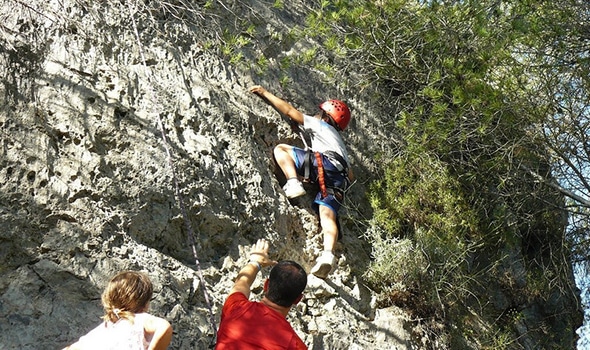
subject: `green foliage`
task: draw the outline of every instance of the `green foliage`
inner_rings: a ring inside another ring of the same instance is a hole
[[[223,33],[223,44],[221,47],[221,53],[228,58],[230,63],[237,64],[243,61],[244,55],[241,50],[244,46],[248,45],[251,41],[250,36],[239,34],[235,34],[226,29]]]
[[[291,79],[290,77],[286,75],[282,75],[279,81],[279,83],[282,88],[286,88],[291,83]]]
[[[293,61],[292,57],[288,56],[284,56],[286,57],[281,58],[280,63],[280,67],[282,71],[287,70],[292,66],[293,62]]]
[[[410,299],[421,301],[413,305],[457,327],[448,341],[452,344],[481,344],[483,348],[512,348],[518,323],[514,319],[499,317],[498,310],[483,306],[487,297],[485,283],[494,283],[513,299],[528,303],[544,302],[542,295],[554,287],[568,297],[568,270],[557,260],[570,254],[563,244],[563,199],[554,189],[539,184],[530,172],[549,176],[550,152],[538,133],[539,125],[547,116],[548,104],[537,97],[538,79],[526,65],[522,49],[527,45],[545,45],[542,41],[531,42],[531,35],[547,37],[547,27],[539,15],[530,15],[522,3],[501,5],[496,2],[456,2],[387,0],[377,2],[345,1],[322,1],[320,8],[308,17],[306,33],[322,42],[324,47],[308,59],[338,78],[355,77],[350,83],[360,87],[375,85],[380,87],[382,105],[398,112],[392,133],[402,135],[405,147],[401,156],[386,164],[382,177],[373,183],[369,196],[374,212],[374,224],[380,228],[371,231],[367,239],[372,243],[374,260],[366,275],[370,284],[382,293],[382,301],[405,306]],[[524,285],[515,288],[517,275],[504,265],[506,260],[515,258],[515,254],[523,259],[527,278]],[[475,307],[484,328],[469,320]],[[542,12],[557,10],[549,5],[541,4]],[[408,264],[398,264],[399,258]]]
[[[371,267],[366,273],[365,277],[371,282],[373,287],[381,292],[382,298],[392,298],[396,292],[401,292],[414,291],[419,288],[418,281],[425,280],[427,275],[425,259],[421,252],[417,251],[413,242],[408,239],[399,239],[384,237],[380,237],[380,235],[372,235],[371,238],[375,238],[372,245],[373,249],[372,253],[376,258],[372,263]]]
[[[422,157],[410,157],[394,159],[388,166],[382,180],[373,183],[370,196],[371,202],[376,212],[375,219],[390,235],[401,236],[413,236],[416,227],[425,228],[429,234],[444,233],[448,235],[467,235],[473,232],[477,226],[467,204],[460,196],[460,185],[449,173],[444,167],[440,160],[423,155]]]
[[[261,73],[265,72],[268,68],[270,63],[268,59],[263,55],[260,55],[256,63],[258,68],[259,68],[260,73]]]
[[[273,8],[281,9],[284,8],[284,3],[280,0],[275,0],[273,4]]]
[[[462,197],[460,184],[452,177],[439,160],[424,156],[415,158],[397,158],[389,164],[383,178],[373,184],[370,193],[370,199],[375,211],[374,220],[381,229],[368,237],[374,249],[373,254],[374,260],[366,275],[369,283],[377,289],[383,291],[383,298],[399,305],[394,296],[404,295],[400,306],[407,305],[407,293],[411,294],[411,299],[421,301],[420,305],[414,305],[414,312],[442,314],[441,294],[447,296],[446,303],[464,293],[462,279],[466,279],[463,269],[477,245],[477,217],[469,207],[467,201]]]
[[[302,55],[301,58],[302,61],[300,62],[303,64],[308,64],[313,61],[313,60],[317,53],[317,49],[315,48],[310,48],[312,49],[305,50]]]

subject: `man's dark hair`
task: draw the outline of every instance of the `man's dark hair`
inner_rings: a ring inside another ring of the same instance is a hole
[[[270,273],[269,278],[268,289],[266,295],[267,298],[274,303],[286,307],[290,307],[301,294],[305,288],[307,283],[307,275],[304,269],[296,262],[288,260],[283,260],[273,267]]]

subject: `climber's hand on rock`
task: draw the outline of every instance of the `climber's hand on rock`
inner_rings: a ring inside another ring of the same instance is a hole
[[[259,263],[263,267],[275,265],[278,262],[272,260],[268,257],[269,243],[264,239],[259,239],[254,245],[253,243],[250,253],[250,261]]]
[[[266,89],[259,85],[256,85],[249,88],[249,90],[250,92],[255,94],[262,98],[264,98],[264,92],[266,92]]]

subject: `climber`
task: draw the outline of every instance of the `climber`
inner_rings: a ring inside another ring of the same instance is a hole
[[[102,303],[105,311],[104,320],[101,324],[64,350],[87,349],[136,349],[163,350],[167,348],[171,340],[173,331],[171,325],[167,320],[147,313],[153,292],[153,286],[148,276],[143,273],[132,271],[120,272],[110,280],[102,295]]]
[[[308,348],[295,332],[286,318],[292,306],[296,305],[302,298],[307,282],[307,275],[303,268],[295,262],[286,260],[278,262],[269,259],[268,254],[269,244],[265,239],[260,239],[251,248],[249,262],[239,273],[222,309],[221,320],[217,337],[216,350],[233,349],[247,350],[256,349],[274,349],[303,350]],[[270,272],[269,277],[264,284],[264,298],[259,302],[249,300],[251,287],[259,271],[264,267],[275,265]]]
[[[339,132],[345,130],[351,118],[350,111],[346,104],[338,100],[329,100],[320,104],[318,113],[314,116],[306,115],[300,112],[287,102],[269,92],[263,87],[257,85],[250,88],[250,92],[259,96],[279,112],[288,117],[311,136],[311,150],[306,150],[286,144],[279,144],[273,149],[274,156],[287,181],[283,188],[287,197],[292,198],[304,195],[306,191],[299,177],[306,181],[312,182],[317,181],[319,189],[312,206],[319,215],[323,238],[323,250],[310,272],[317,277],[325,279],[334,268],[336,264],[336,258],[333,253],[337,241],[341,236],[338,218],[338,211],[344,199],[344,195],[350,182],[354,180],[354,176],[350,168],[346,148]]]

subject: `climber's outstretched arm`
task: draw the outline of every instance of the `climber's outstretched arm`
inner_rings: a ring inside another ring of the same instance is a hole
[[[255,86],[251,86],[249,90],[260,97],[276,109],[280,113],[285,115],[296,122],[301,125],[303,124],[303,114],[295,108],[292,105],[271,93],[261,86],[257,85]]]

